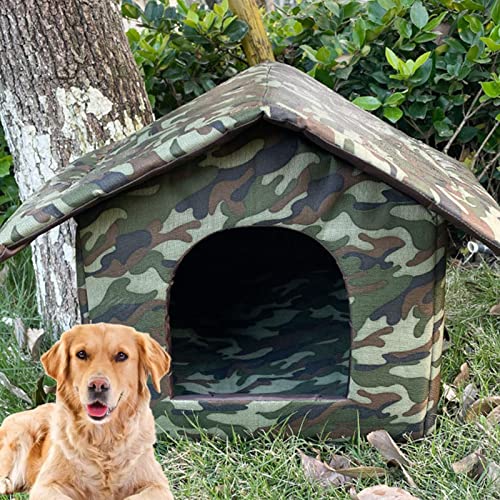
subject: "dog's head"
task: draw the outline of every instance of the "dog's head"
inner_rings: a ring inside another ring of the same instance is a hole
[[[170,370],[170,357],[157,342],[147,334],[141,333],[130,327],[101,323],[93,325],[79,325],[64,333],[56,344],[42,356],[41,361],[47,374],[57,381],[58,396],[74,413],[85,415],[94,423],[103,423],[112,419],[115,409],[122,407],[126,410],[135,407],[140,400],[149,399],[149,392],[147,386],[147,377],[150,373],[155,390],[160,391],[160,379]]]

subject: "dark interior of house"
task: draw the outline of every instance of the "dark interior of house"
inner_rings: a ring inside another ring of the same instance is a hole
[[[174,397],[190,396],[211,397],[276,397],[289,399],[309,397],[339,398],[347,396],[351,338],[348,298],[341,273],[332,255],[316,240],[298,231],[279,227],[246,227],[226,230],[212,234],[194,246],[178,264],[170,291],[169,318],[173,361]]]

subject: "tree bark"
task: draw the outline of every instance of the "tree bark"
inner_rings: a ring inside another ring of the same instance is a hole
[[[74,159],[94,149],[127,136],[152,121],[153,117],[143,82],[124,35],[119,5],[115,0],[0,0],[0,117],[14,161],[16,178],[23,201],[55,174],[63,169]],[[38,306],[43,318],[59,330],[70,328],[79,318],[76,288],[74,244],[75,226],[72,221],[52,230],[32,244],[33,261],[36,273]]]
[[[263,62],[275,60],[271,44],[268,38],[259,9],[255,0],[229,0],[229,6],[232,12],[248,24],[249,30],[242,42],[242,46],[248,63],[252,66]]]

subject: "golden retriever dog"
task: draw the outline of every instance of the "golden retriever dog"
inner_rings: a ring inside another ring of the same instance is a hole
[[[0,428],[0,494],[30,490],[30,499],[37,500],[160,500],[173,498],[161,467],[154,457],[155,430],[154,419],[149,406],[150,396],[146,378],[151,375],[153,385],[159,391],[160,379],[170,370],[170,357],[154,339],[129,327],[101,323],[97,324],[76,326],[62,335],[60,340],[40,358],[46,373],[57,381],[56,403],[49,403],[35,409],[8,416]]]

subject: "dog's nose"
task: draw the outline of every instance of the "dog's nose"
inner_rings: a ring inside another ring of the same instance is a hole
[[[96,392],[99,393],[108,391],[110,387],[109,381],[105,378],[101,377],[94,377],[89,380],[88,385],[88,390],[92,392]]]

